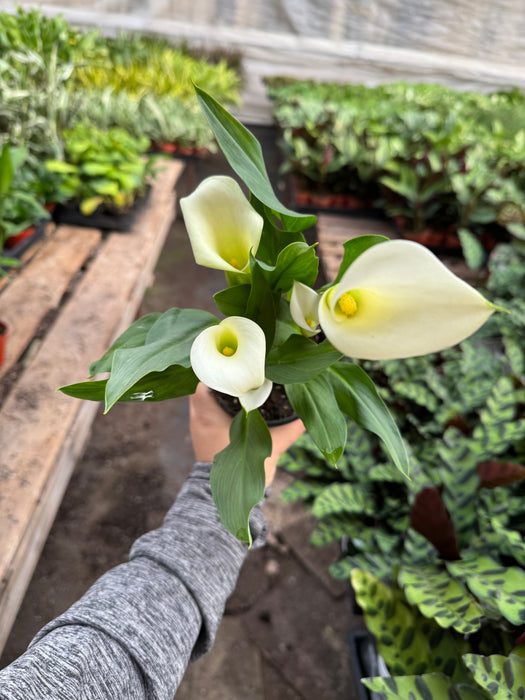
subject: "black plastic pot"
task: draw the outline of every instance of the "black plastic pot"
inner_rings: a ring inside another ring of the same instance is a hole
[[[54,219],[57,224],[67,224],[109,231],[124,232],[129,232],[132,228],[134,222],[146,203],[149,197],[150,190],[148,189],[144,196],[136,199],[134,205],[125,212],[121,213],[114,212],[107,208],[99,207],[92,215],[86,216],[80,211],[78,202],[70,201],[63,204],[58,204],[55,209],[53,215]]]
[[[384,669],[384,665],[377,652],[373,636],[368,632],[364,630],[357,630],[349,633],[348,639],[350,650],[351,669],[356,682],[356,687],[358,700],[382,700],[379,694],[369,690],[361,683],[360,679],[365,678],[385,675]]]
[[[25,238],[15,245],[9,248],[5,248],[1,253],[2,257],[9,258],[21,258],[25,251],[43,236],[45,232],[48,219],[42,219],[35,223],[34,232],[29,236]]]

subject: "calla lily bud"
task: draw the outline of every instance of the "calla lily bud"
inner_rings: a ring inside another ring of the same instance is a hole
[[[193,370],[199,379],[210,388],[232,396],[239,397],[243,405],[251,407],[246,410],[251,410],[264,403],[271,389],[271,381],[269,389],[264,373],[265,367],[266,343],[264,332],[256,323],[247,318],[233,316],[227,318],[217,325],[207,328],[199,334],[193,343],[190,353],[190,359]]]
[[[198,264],[208,267],[233,272],[246,271],[249,267],[250,252],[256,253],[259,244],[263,226],[263,219],[251,206],[236,181],[226,176],[213,176],[203,180],[192,194],[180,200],[181,208],[195,259]]]
[[[320,298],[317,292],[300,282],[294,281],[292,293],[290,301],[290,311],[293,319],[298,326],[303,330],[305,335],[310,336],[316,335],[319,331],[319,315],[318,310]]]
[[[486,321],[496,308],[474,289],[451,272],[425,247],[411,241],[397,240],[377,244],[363,252],[350,266],[337,284],[324,293],[319,306],[320,324],[328,340],[341,352],[348,356],[360,359],[380,360],[404,358],[440,351],[463,340],[474,332]]]

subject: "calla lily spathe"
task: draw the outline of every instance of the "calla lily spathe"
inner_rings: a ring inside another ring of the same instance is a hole
[[[210,388],[238,398],[246,410],[252,410],[263,404],[272,389],[272,382],[266,379],[264,374],[266,349],[266,342],[263,330],[252,320],[242,317],[233,316],[225,319],[217,325],[207,328],[199,334],[193,343],[190,353],[191,366],[199,379]]]
[[[180,200],[181,209],[196,262],[201,265],[230,272],[246,271],[249,265],[250,252],[256,253],[262,232],[263,219],[251,206],[236,181],[226,176],[213,176],[203,180],[192,194]]]
[[[295,281],[293,286],[292,293],[290,300],[290,312],[294,321],[303,331],[305,335],[310,336],[316,335],[319,331],[319,314],[318,310],[320,297],[314,290],[300,282]]]
[[[414,242],[399,240],[376,244],[364,252],[347,269],[339,283],[324,293],[319,306],[320,324],[328,340],[341,352],[348,356],[360,359],[380,360],[404,358],[440,351],[461,341],[477,330],[494,311],[495,307],[470,286],[451,272],[426,248]]]

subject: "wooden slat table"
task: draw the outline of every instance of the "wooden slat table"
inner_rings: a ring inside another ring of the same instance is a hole
[[[174,188],[183,168],[181,163],[173,161],[166,163],[153,186],[148,203],[136,221],[131,232],[103,235],[99,230],[61,226],[44,241],[40,249],[25,267],[0,294],[0,315],[11,327],[5,364],[0,369],[0,378],[21,361],[24,367],[0,409],[0,653],[5,643],[75,464],[85,445],[98,404],[70,398],[56,391],[59,386],[80,380],[86,376],[89,363],[101,356],[108,346],[135,318],[146,289],[151,284],[154,268],[175,215],[176,197]],[[37,347],[30,347],[39,324],[55,310],[57,315]]]

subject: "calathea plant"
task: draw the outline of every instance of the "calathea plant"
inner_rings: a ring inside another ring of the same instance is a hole
[[[251,194],[248,202],[238,184],[228,177],[212,177],[201,183],[194,193],[180,202],[197,263],[224,270],[228,286],[214,296],[218,310],[227,317],[223,320],[200,309],[175,309],[149,315],[135,322],[91,368],[90,375],[110,371],[110,378],[63,387],[65,394],[105,402],[106,411],[121,400],[159,400],[193,393],[200,379],[213,389],[239,398],[242,409],[232,421],[229,445],[216,456],[211,474],[212,492],[224,525],[241,540],[251,542],[248,520],[251,509],[264,495],[264,461],[272,449],[270,432],[259,410],[275,383],[282,384],[293,409],[302,420],[320,451],[334,465],[343,452],[347,436],[347,417],[381,437],[397,468],[407,474],[409,460],[399,432],[366,372],[344,357],[371,359],[406,357],[436,351],[457,343],[482,325],[496,308],[446,269],[426,248],[408,241],[389,241],[379,236],[364,236],[346,244],[344,258],[334,285],[314,292],[319,267],[314,246],[309,246],[301,232],[313,224],[316,218],[291,212],[276,198],[264,164],[261,146],[251,133],[205,92],[197,88],[200,103],[222,151]]]

